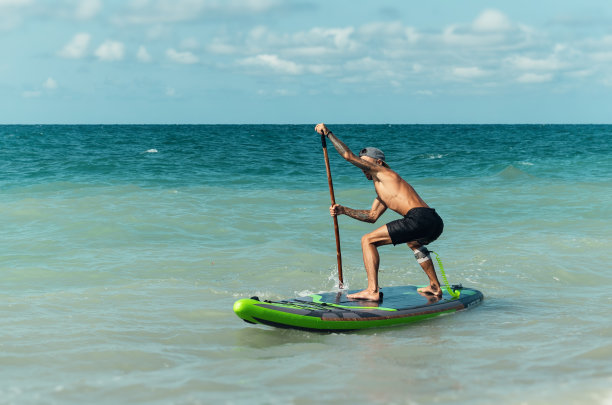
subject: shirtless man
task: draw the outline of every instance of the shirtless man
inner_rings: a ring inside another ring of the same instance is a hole
[[[386,164],[383,152],[376,148],[369,147],[362,149],[358,157],[322,123],[315,126],[315,132],[327,136],[342,157],[363,171],[367,179],[373,181],[377,197],[369,210],[356,210],[337,204],[330,207],[331,216],[345,215],[364,222],[374,223],[388,208],[405,217],[384,225],[362,237],[362,246],[363,258],[368,280],[368,287],[360,292],[348,295],[348,298],[379,301],[381,297],[378,281],[378,272],[380,260],[377,248],[384,245],[406,243],[413,251],[417,260],[429,278],[429,286],[417,290],[421,293],[441,298],[442,292],[429,252],[425,246],[438,238],[443,231],[443,221],[435,211],[429,207],[413,188]]]

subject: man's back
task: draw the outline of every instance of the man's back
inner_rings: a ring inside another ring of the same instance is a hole
[[[379,170],[372,174],[372,178],[378,196],[383,203],[390,209],[403,216],[412,208],[421,207],[429,207],[421,197],[417,193],[412,186],[400,177],[397,173],[390,169],[382,166]]]

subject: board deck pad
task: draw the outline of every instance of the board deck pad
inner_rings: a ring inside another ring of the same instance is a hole
[[[452,287],[461,294],[457,298],[453,297],[444,289],[441,299],[419,293],[416,286],[397,286],[382,288],[383,298],[378,302],[350,299],[346,296],[359,290],[349,291],[327,292],[279,301],[260,301],[258,297],[238,300],[234,305],[234,312],[246,322],[263,324],[276,327],[318,331],[345,331],[399,325],[467,309],[480,303],[483,299],[482,293],[477,290],[460,286]]]

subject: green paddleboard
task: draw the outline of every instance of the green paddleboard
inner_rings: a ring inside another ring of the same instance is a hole
[[[417,286],[383,287],[383,299],[379,302],[347,299],[347,295],[359,290],[320,293],[281,301],[261,300],[257,297],[237,300],[233,308],[235,313],[248,323],[261,324],[277,327],[313,331],[346,331],[393,326],[414,322],[471,308],[482,302],[483,294],[477,290],[453,285],[453,289],[459,293],[459,297],[452,297],[446,290],[440,300],[417,292]]]

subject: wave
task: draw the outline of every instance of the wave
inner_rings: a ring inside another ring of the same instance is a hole
[[[535,178],[535,177],[524,171],[512,165],[508,165],[508,166],[494,176],[501,178],[505,180],[512,180],[531,179]]]

